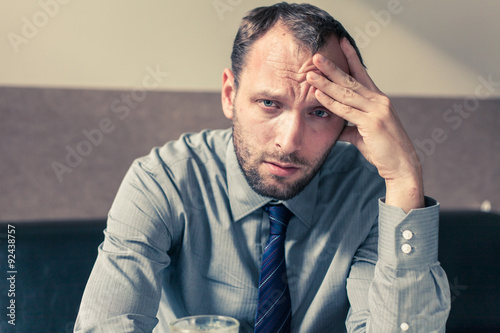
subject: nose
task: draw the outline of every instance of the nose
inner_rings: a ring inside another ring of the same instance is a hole
[[[277,129],[276,137],[275,142],[278,149],[281,153],[286,154],[290,154],[297,151],[301,149],[302,142],[304,133],[304,121],[300,112],[285,112],[279,121],[280,123]]]

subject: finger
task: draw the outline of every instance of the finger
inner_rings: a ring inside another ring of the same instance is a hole
[[[375,93],[353,77],[345,72],[333,62],[320,54],[315,54],[313,57],[313,62],[316,67],[331,81],[335,83],[340,86],[350,89],[363,96],[367,98],[371,98],[375,97]]]
[[[324,106],[332,112],[338,116],[354,124],[361,124],[366,117],[366,113],[356,108],[339,102],[329,96],[322,91],[316,88],[315,93],[316,99]]]
[[[357,80],[363,85],[367,87],[373,91],[380,92],[380,91],[368,74],[365,67],[362,64],[358,56],[356,51],[346,38],[343,38],[340,43],[341,48],[347,60],[350,71],[353,77]]]
[[[352,89],[341,86],[314,72],[309,72],[306,76],[307,82],[316,88],[322,91],[333,99],[342,103],[343,104],[356,108],[362,111],[368,111],[373,110],[377,105],[372,101],[359,94]]]

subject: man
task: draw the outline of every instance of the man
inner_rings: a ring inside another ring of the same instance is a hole
[[[366,72],[354,42],[341,25],[325,12],[313,6],[281,4],[254,9],[244,18],[234,42],[231,69],[223,72],[222,103],[224,114],[234,123],[231,130],[206,131],[184,136],[135,161],[122,183],[110,212],[104,241],[86,289],[75,328],[76,332],[148,332],[156,326],[158,332],[167,332],[168,322],[177,317],[201,314],[217,314],[235,317],[245,332],[277,331],[307,332],[443,332],[450,305],[450,295],[446,276],[437,261],[438,204],[423,195],[421,168],[411,143],[398,119],[388,98],[379,91]],[[284,252],[277,265],[269,258],[269,247],[279,243],[275,253]],[[281,274],[266,274],[264,269],[275,265]],[[263,289],[268,280],[278,283],[268,291]],[[277,206],[283,215],[273,215]],[[277,225],[285,228],[274,234]]]

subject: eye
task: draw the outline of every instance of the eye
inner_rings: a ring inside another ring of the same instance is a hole
[[[266,107],[272,107],[274,106],[274,102],[270,100],[261,100],[261,103]]]
[[[317,109],[313,111],[313,113],[314,115],[322,118],[330,116],[329,115],[325,110],[319,109]]]

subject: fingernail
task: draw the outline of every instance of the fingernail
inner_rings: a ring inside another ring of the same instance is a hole
[[[325,62],[326,58],[322,55],[318,53],[318,54],[317,58],[318,62],[322,63]]]

